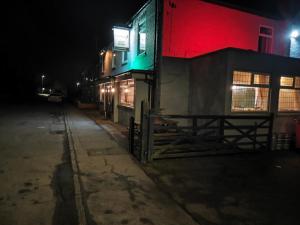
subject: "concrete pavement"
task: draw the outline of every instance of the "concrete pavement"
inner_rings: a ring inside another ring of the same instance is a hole
[[[188,211],[199,224],[206,225],[292,225],[299,224],[300,194],[300,157],[299,153],[286,151],[272,151],[274,152],[256,153],[235,155],[166,160],[158,160],[146,165],[145,170],[150,177],[163,189],[169,193],[176,202]]]
[[[80,199],[77,195],[77,206],[83,208],[78,210],[82,223],[102,225],[113,225],[122,224],[139,225],[143,224],[150,225],[197,225],[193,218],[181,208],[168,196],[159,189],[156,185],[144,172],[137,163],[126,150],[121,147],[116,142],[104,129],[75,108],[69,106],[66,108],[67,116],[67,125],[69,132],[71,149],[74,150],[72,159],[75,169],[75,189],[81,189],[82,195]]]

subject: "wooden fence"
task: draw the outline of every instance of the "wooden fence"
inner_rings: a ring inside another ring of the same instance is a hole
[[[148,161],[156,159],[190,157],[206,155],[225,154],[248,152],[254,152],[266,150],[270,150],[272,142],[273,115],[263,116],[233,116],[211,115],[152,115],[142,114],[141,123],[136,124],[133,117],[131,119],[129,136],[130,150],[140,161]]]

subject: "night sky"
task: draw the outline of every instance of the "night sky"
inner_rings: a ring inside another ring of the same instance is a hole
[[[112,29],[113,25],[125,23],[147,0],[112,0],[108,1],[100,0],[26,0],[16,0],[10,1],[10,5],[2,7],[1,18],[3,34],[1,36],[1,50],[4,60],[2,60],[3,66],[1,67],[2,79],[0,87],[2,92],[11,92],[12,87],[18,92],[26,92],[30,90],[34,90],[40,81],[40,76],[43,72],[47,74],[47,85],[51,85],[55,80],[68,86],[73,86],[75,82],[79,77],[81,72],[92,66],[96,63],[97,55],[97,51],[108,44],[112,39]],[[236,3],[244,7],[266,12],[269,14],[279,15],[286,17],[296,14],[299,10],[299,1],[295,0],[243,0],[222,0],[231,3]]]

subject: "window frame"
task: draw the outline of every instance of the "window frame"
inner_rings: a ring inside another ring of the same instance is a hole
[[[259,53],[266,54],[271,54],[273,53],[273,49],[274,35],[274,28],[272,26],[264,25],[261,24],[259,27],[258,34],[258,43],[257,50]],[[265,52],[259,51],[259,43],[260,37],[261,37],[265,38],[270,39],[270,50],[269,52]],[[269,34],[261,33],[261,28],[266,28],[271,30],[271,34]]]
[[[236,114],[251,114],[255,113],[258,114],[269,113],[270,111],[271,95],[272,91],[271,90],[272,78],[270,74],[268,73],[262,72],[258,72],[242,70],[233,70],[231,74],[231,85],[230,112]],[[266,110],[252,111],[234,111],[233,108],[233,87],[235,86],[239,87],[260,88],[268,88],[267,108]],[[234,80],[233,81],[234,76],[234,72],[239,72],[250,73],[251,75],[250,84],[233,84]],[[256,84],[254,83],[254,79],[255,75],[261,75],[268,76],[269,80],[269,84]]]
[[[118,101],[118,105],[122,107],[126,107],[132,109],[135,107],[135,94],[136,86],[136,82],[134,78],[130,78],[128,79],[120,80],[119,82],[119,86]],[[122,82],[127,82],[127,86],[130,80],[133,81],[133,96],[132,100],[133,99],[132,103],[128,104],[124,103],[121,102],[121,97],[122,99],[121,95],[123,94],[121,84],[122,86]]]
[[[144,14],[143,17],[143,18],[139,20],[137,28],[138,32],[137,33],[137,55],[141,55],[146,54],[147,44],[147,27],[146,18]],[[141,50],[141,37],[140,32],[141,34],[141,29],[139,29],[143,26],[141,25],[144,25],[144,30],[146,35],[145,40],[145,49],[143,50]]]
[[[128,63],[128,56],[129,52],[127,51],[122,51],[122,65],[124,65]],[[127,55],[126,61],[125,59],[125,55]]]
[[[298,87],[296,87],[296,79],[300,79],[300,75],[283,75],[279,76],[279,86],[278,97],[278,101],[277,112],[280,113],[299,113],[300,111],[300,107],[298,111],[290,110],[281,110],[279,109],[280,97],[280,92],[283,88],[283,90],[288,90],[286,89],[291,90],[300,91],[300,86]],[[281,83],[281,79],[282,77],[293,78],[293,82],[292,86],[282,86]]]

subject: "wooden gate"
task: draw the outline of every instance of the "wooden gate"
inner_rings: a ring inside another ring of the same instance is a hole
[[[175,158],[201,156],[205,155],[228,154],[248,152],[253,152],[271,150],[273,122],[273,114],[266,116],[233,116],[211,115],[149,115],[143,113],[142,119],[140,124],[136,124],[133,117],[130,121],[129,138],[129,149],[140,161],[149,161],[157,159]]]
[[[217,154],[228,154],[246,152],[250,152],[266,150],[270,150],[272,141],[273,115],[265,116],[230,116],[208,115],[187,116],[171,115],[164,116],[153,116],[154,125],[150,135],[152,142],[152,152],[151,159],[186,157]]]

